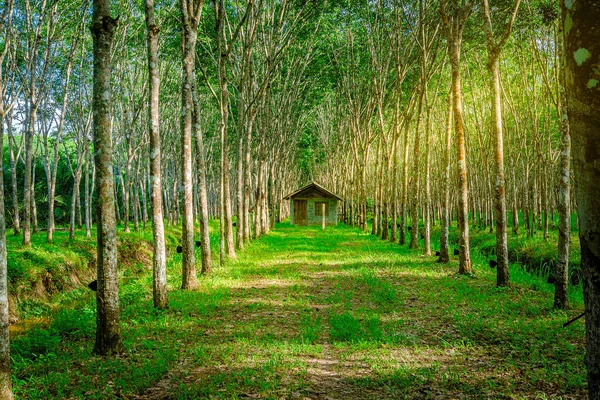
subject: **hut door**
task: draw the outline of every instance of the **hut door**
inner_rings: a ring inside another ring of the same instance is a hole
[[[307,201],[305,200],[294,200],[294,214],[295,224],[298,225],[306,225],[308,224],[307,215]]]

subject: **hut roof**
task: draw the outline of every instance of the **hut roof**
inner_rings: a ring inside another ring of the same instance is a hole
[[[315,197],[330,198],[334,198],[341,201],[341,198],[322,186],[313,181],[307,185],[290,194],[283,198],[286,200],[291,198],[300,197]],[[315,196],[314,194],[319,195],[321,196]]]

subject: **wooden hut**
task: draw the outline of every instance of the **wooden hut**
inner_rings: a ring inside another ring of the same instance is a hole
[[[325,206],[326,225],[337,225],[338,215],[338,201],[342,200],[341,198],[315,182],[311,183],[301,188],[284,198],[286,200],[290,199],[290,223],[293,225],[322,225],[322,217],[323,205]]]

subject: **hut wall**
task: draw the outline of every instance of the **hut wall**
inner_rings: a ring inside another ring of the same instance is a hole
[[[326,225],[337,225],[338,219],[338,209],[337,211],[338,203],[338,199],[322,198],[290,198],[290,220],[291,224],[296,225],[296,222],[294,218],[294,200],[307,200],[307,213],[308,225],[321,225],[322,221],[322,217],[315,215],[315,202],[325,202],[329,203],[329,215],[327,216]]]
[[[308,200],[307,204],[308,210],[308,225],[321,225],[322,221],[322,217],[316,215],[315,208],[315,202],[325,202],[329,203],[329,215],[325,218],[327,218],[326,225],[337,225],[337,199],[328,199],[324,198],[322,199],[314,198]]]

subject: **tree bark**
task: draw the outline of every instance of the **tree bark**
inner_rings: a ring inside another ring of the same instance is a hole
[[[449,237],[450,215],[450,187],[451,181],[450,177],[451,161],[450,157],[451,151],[453,107],[452,91],[450,91],[448,97],[448,113],[447,118],[444,159],[443,191],[442,200],[442,208],[440,217],[441,221],[440,234],[440,255],[437,261],[441,263],[448,263],[450,259],[449,252]]]
[[[560,170],[558,196],[559,229],[558,236],[558,255],[554,273],[556,278],[554,300],[553,308],[562,309],[568,307],[568,272],[571,220],[571,206],[570,202],[571,194],[571,184],[570,180],[571,172],[571,140],[568,114],[567,116],[568,103],[565,91],[565,72],[566,54],[564,51],[564,31],[561,23],[560,25],[558,39],[559,63],[559,89],[557,109],[557,114],[560,118],[561,135],[560,164]]]
[[[123,352],[123,344],[120,331],[120,314],[118,290],[117,247],[113,167],[113,155],[111,133],[111,71],[110,52],[118,20],[110,17],[110,0],[93,0],[92,32],[94,53],[93,108],[93,130],[98,199],[97,218],[97,292],[96,341],[93,353],[101,355],[111,355]]]
[[[245,172],[244,187],[243,218],[244,222],[243,231],[243,239],[245,243],[249,242],[251,237],[252,223],[250,213],[250,201],[252,176],[251,173],[252,168],[251,163],[251,155],[252,145],[251,147],[253,124],[256,113],[254,107],[250,112],[250,116],[247,128],[244,155]]]
[[[236,256],[233,234],[232,219],[232,209],[230,179],[230,173],[228,149],[228,143],[229,95],[227,69],[229,62],[229,57],[230,49],[226,35],[225,26],[225,15],[226,11],[223,0],[219,0],[214,2],[215,11],[217,22],[218,71],[219,81],[219,107],[221,119],[220,123],[221,157],[221,204],[221,233],[224,237],[226,255],[230,258],[235,258]],[[224,260],[223,255],[220,260]]]
[[[409,135],[409,124],[405,124],[405,131],[403,147],[402,178],[402,186],[401,199],[400,212],[399,245],[406,245],[406,231],[407,227],[406,222],[408,195],[408,171],[409,149],[408,139]]]
[[[450,60],[452,76],[453,115],[454,119],[457,148],[457,168],[459,185],[458,208],[459,246],[459,274],[472,274],[469,240],[468,201],[468,187],[465,138],[460,68],[460,60],[462,37],[465,22],[470,12],[471,3],[459,8],[457,1],[453,1],[453,14],[451,18],[446,12],[446,0],[441,0],[440,7],[448,44],[448,52]]]
[[[48,148],[48,135],[44,134],[45,161],[47,182],[48,198],[47,242],[52,244],[54,230],[55,220],[54,216],[55,202],[56,183],[58,171],[58,164],[60,159],[59,150],[59,145],[61,141],[68,100],[70,79],[73,65],[73,61],[77,39],[71,48],[66,72],[61,113],[53,146],[53,156],[51,161]]]
[[[70,217],[69,234],[69,240],[74,240],[75,223],[77,204],[80,200],[80,190],[79,190],[81,178],[83,161],[83,154],[77,158],[77,164],[74,176],[73,191],[72,190],[71,209]]]
[[[505,190],[503,128],[501,102],[500,79],[499,70],[498,54],[493,56],[488,55],[489,59],[488,69],[491,75],[490,87],[492,95],[491,98],[492,116],[491,121],[495,139],[495,156],[496,168],[495,201],[496,241],[497,273],[496,282],[497,287],[508,286],[510,281],[508,255],[507,234],[506,201]]]
[[[7,250],[6,242],[5,219],[4,188],[4,178],[3,163],[0,163],[0,398],[10,400],[13,398],[11,380],[10,355],[9,313],[8,292]],[[0,149],[3,149],[4,129],[4,119],[5,115],[2,98],[0,101]],[[0,74],[0,93],[2,93],[2,78]],[[2,63],[0,59],[0,69]]]
[[[209,230],[209,217],[208,200],[206,178],[206,164],[203,140],[203,135],[199,121],[200,111],[199,101],[195,90],[197,86],[194,86],[194,90],[195,126],[196,163],[198,171],[197,174],[197,181],[199,188],[200,233],[201,249],[202,267],[201,271],[203,275],[209,274],[212,270],[212,265]]]
[[[153,305],[159,309],[166,309],[168,305],[166,262],[166,253],[164,231],[164,223],[162,201],[161,147],[159,108],[160,80],[158,65],[158,35],[161,29],[157,26],[154,14],[154,0],[145,0],[145,17],[147,32],[148,70],[149,102],[148,115],[149,119],[150,153],[150,194],[152,210],[153,252]]]
[[[25,246],[31,246],[31,225],[32,181],[33,149],[33,141],[34,133],[37,117],[37,103],[32,94],[30,98],[30,105],[28,125],[25,134],[25,167],[24,172],[23,221],[23,240],[22,244]]]
[[[415,132],[415,140],[413,156],[412,195],[413,197],[411,207],[411,238],[409,248],[416,249],[419,247],[419,204],[420,180],[420,164],[421,160],[420,153],[420,130],[424,95],[427,88],[425,75],[423,77],[424,71],[422,67],[421,72],[419,101],[418,105]],[[424,62],[422,59],[422,65]]]
[[[7,256],[5,212],[4,181],[4,163],[0,161],[0,399],[13,400],[11,378],[10,355],[10,341],[9,322],[8,281]],[[4,44],[5,48],[0,54],[0,95],[4,93],[4,84],[2,70],[5,57],[8,51],[10,36],[6,33],[9,31],[12,24],[13,0],[9,0],[4,4],[4,9],[0,17],[0,34],[4,35],[5,40]],[[3,98],[0,97],[0,149],[4,151],[4,120],[7,114]],[[10,130],[10,124],[8,126]]]
[[[490,74],[491,112],[491,118],[492,132],[494,132],[495,146],[496,177],[495,184],[495,205],[494,212],[496,223],[496,240],[497,274],[496,286],[500,287],[509,285],[510,281],[508,258],[507,233],[507,220],[505,186],[504,165],[504,149],[503,126],[499,63],[499,58],[508,38],[520,4],[520,0],[516,0],[514,9],[502,35],[498,41],[494,36],[490,8],[487,0],[483,0],[483,7],[485,16],[484,29],[486,33],[488,57],[487,68]]]
[[[195,83],[195,61],[197,34],[198,26],[204,0],[181,0],[182,24],[183,31],[182,44],[183,53],[182,112],[181,128],[182,132],[181,145],[182,158],[181,171],[183,190],[182,244],[183,251],[182,264],[182,289],[194,289],[197,285],[197,281],[194,248],[194,225],[192,175],[192,147],[193,95],[192,88]]]
[[[425,122],[425,150],[426,154],[425,169],[425,196],[423,217],[424,233],[424,246],[423,255],[427,256],[431,256],[431,184],[430,180],[431,170],[431,138],[430,119],[431,107],[428,103],[427,93],[425,93],[425,100],[424,98],[426,115]]]
[[[247,222],[244,218],[244,189],[243,191],[244,183],[244,141],[243,128],[245,125],[243,112],[240,112],[240,126],[238,134],[238,143],[237,178],[237,185],[236,189],[237,193],[237,214],[236,245],[237,250],[244,250],[244,237],[243,233]],[[240,95],[240,108],[245,107],[242,95]]]
[[[31,192],[31,217],[32,233],[34,234],[38,233],[37,206],[35,196],[35,187],[36,171],[35,167],[37,163],[34,157],[32,168]]]
[[[17,154],[15,154],[13,146],[12,125],[12,112],[9,112],[6,123],[7,123],[9,146],[11,172],[11,188],[13,215],[12,221],[13,233],[16,236],[20,234],[21,229],[19,204],[18,195],[17,167],[20,151],[22,146],[17,150]]]
[[[600,19],[600,4],[596,1],[564,1],[562,11],[565,39],[566,74],[565,78],[568,103],[568,115],[572,138],[574,168],[577,179],[575,194],[579,219],[579,233],[581,248],[581,265],[583,277],[583,289],[585,305],[586,333],[586,361],[588,372],[588,395],[590,399],[600,399],[600,224],[600,192],[598,184],[600,173],[600,95],[600,74],[597,67],[600,62],[600,31],[597,26]]]
[[[90,178],[90,157],[89,144],[86,144],[86,154],[85,158],[86,160],[85,183],[85,194],[84,198],[85,214],[85,223],[86,237],[91,237],[91,227],[92,223],[91,218],[91,202],[92,196],[90,192],[91,185]]]

